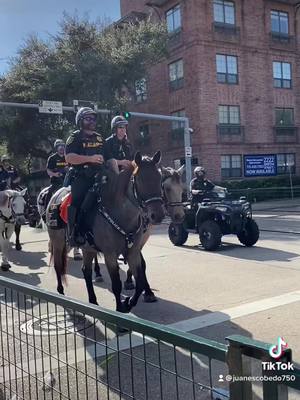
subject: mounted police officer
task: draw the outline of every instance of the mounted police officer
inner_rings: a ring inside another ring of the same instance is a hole
[[[5,168],[3,162],[3,157],[1,157],[0,172],[0,191],[2,191],[7,190],[10,186],[10,176],[8,172]]]
[[[108,162],[110,166],[115,172],[119,173],[120,170],[127,167],[132,164],[133,156],[133,149],[131,143],[129,142],[127,134],[128,122],[123,116],[117,115],[112,119],[111,123],[111,127],[112,135],[106,139],[104,148],[104,152],[105,158]]]
[[[20,187],[19,185],[20,181],[20,177],[17,169],[11,164],[10,159],[7,155],[3,155],[1,158],[1,160],[3,167],[7,172],[9,177],[9,179],[7,182],[7,188],[9,188],[15,190],[19,189]]]
[[[68,222],[69,244],[73,247],[84,244],[85,240],[80,231],[80,225],[87,210],[83,207],[81,208],[82,203],[90,189],[93,185],[95,176],[104,162],[104,143],[101,135],[95,132],[96,126],[97,113],[91,108],[87,107],[83,107],[78,110],[75,119],[76,124],[79,129],[69,136],[67,140],[65,153],[67,163],[74,167],[74,176],[71,182],[72,203],[68,208]]]
[[[195,168],[194,173],[195,177],[190,183],[190,191],[192,195],[192,205],[197,205],[203,201],[203,200],[207,195],[215,186],[214,184],[205,177],[206,173],[205,169],[201,166],[199,166]]]
[[[65,148],[65,144],[63,140],[57,139],[54,143],[54,147],[55,153],[50,156],[47,161],[47,165],[46,167],[48,176],[50,177],[50,186],[47,192],[43,201],[45,209],[46,208],[52,196],[58,189],[62,187],[65,175],[67,171],[67,165],[64,154]]]

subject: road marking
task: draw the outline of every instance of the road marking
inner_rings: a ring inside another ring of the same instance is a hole
[[[238,306],[210,313],[197,317],[167,325],[168,327],[185,332],[189,332],[222,323],[242,317],[300,301],[300,290],[281,295],[252,302],[243,304]],[[90,345],[85,347],[77,348],[76,358],[77,364],[84,361],[88,361],[100,357],[104,357],[119,351],[125,351],[130,349],[130,339],[128,334],[120,337],[115,337],[105,343],[105,341]],[[32,375],[50,370],[50,360],[48,356],[42,359],[32,360],[28,363],[18,364],[16,369],[14,365],[1,368],[0,373],[0,383],[22,377],[21,370]],[[68,359],[68,365],[75,365],[75,354],[74,350],[70,350],[67,354],[63,352],[59,353],[60,365],[61,369],[63,365]],[[131,340],[131,347],[135,348],[143,345],[143,338],[141,334],[133,332]],[[58,369],[58,361],[54,359],[56,355],[51,358],[52,372]],[[144,341],[148,344],[156,340],[148,338]],[[104,334],[104,329],[101,323],[101,325]],[[106,348],[106,343],[110,347]]]

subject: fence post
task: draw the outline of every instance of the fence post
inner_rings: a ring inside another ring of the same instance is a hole
[[[242,347],[243,345],[231,340],[231,338],[227,337],[229,344],[227,356],[227,361],[229,373],[232,377],[244,377],[251,376],[251,360],[243,358]],[[252,383],[247,381],[235,381],[231,380],[229,386],[230,400],[252,400]]]

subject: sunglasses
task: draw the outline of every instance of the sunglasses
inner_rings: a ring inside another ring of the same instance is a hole
[[[83,119],[88,122],[96,122],[96,117],[84,117]]]

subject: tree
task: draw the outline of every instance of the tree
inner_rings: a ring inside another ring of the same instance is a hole
[[[123,108],[134,90],[135,82],[145,76],[148,67],[166,55],[167,32],[164,24],[155,24],[147,20],[135,24],[113,25],[109,26],[76,17],[64,16],[57,36],[51,36],[47,42],[41,40],[35,35],[31,35],[20,49],[16,58],[12,63],[9,71],[0,81],[0,97],[2,101],[27,102],[37,103],[41,99],[60,100],[66,105],[72,105],[72,99],[95,100],[100,108],[114,109]],[[56,138],[65,138],[74,128],[74,114],[70,113],[63,116],[51,116],[39,114],[37,110],[18,109],[14,110],[5,108],[0,115],[0,141],[7,143],[8,151],[12,154],[31,155],[35,157],[47,157]],[[100,118],[99,130],[107,132],[108,118]]]

